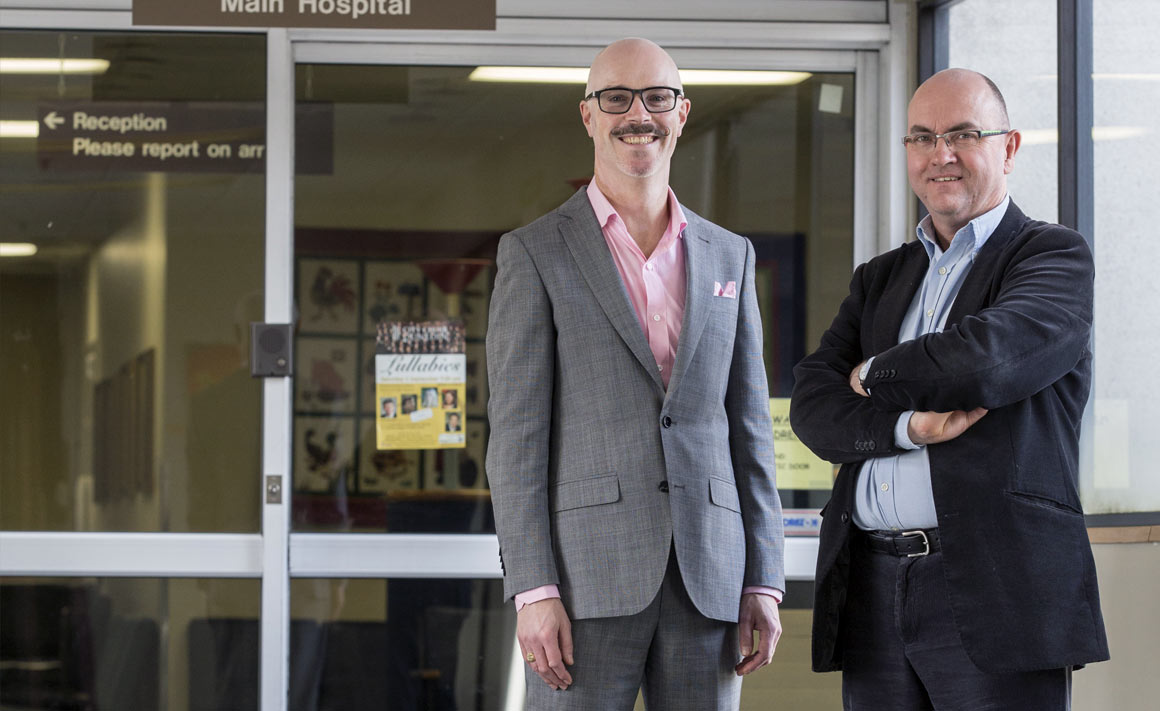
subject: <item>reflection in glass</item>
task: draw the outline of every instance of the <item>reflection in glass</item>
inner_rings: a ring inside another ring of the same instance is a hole
[[[333,172],[298,175],[295,186],[297,337],[294,462],[294,526],[297,531],[492,532],[494,527],[483,465],[488,432],[484,343],[496,245],[501,235],[557,207],[592,177],[592,147],[578,116],[582,85],[485,83],[470,81],[471,67],[299,65],[297,107],[332,105],[334,133],[299,127],[298,144],[333,145]],[[673,161],[671,185],[684,206],[752,240],[755,244],[771,397],[789,397],[793,365],[820,337],[845,292],[853,248],[853,75],[803,74],[801,83],[785,86],[686,86],[693,107]],[[375,427],[386,407],[395,423],[422,408],[420,387],[387,407],[374,389],[375,333],[380,322],[463,321],[466,334],[466,381],[461,409],[466,448],[376,450]],[[786,506],[817,509],[828,496],[827,490],[786,491]]]
[[[70,579],[4,578],[0,586],[0,709],[131,709],[135,711],[257,709],[259,581],[240,580]]]
[[[303,699],[302,709],[425,711],[501,711],[523,696],[523,670],[517,667],[516,684],[512,685],[515,642],[515,614],[512,604],[504,605],[501,580],[434,580],[424,579],[346,580],[297,579],[291,585],[293,624],[306,631],[291,640],[291,698]]]
[[[248,323],[262,317],[264,167],[261,161],[212,163],[208,147],[240,133],[264,141],[265,50],[263,36],[11,32],[0,33],[5,56],[101,59],[108,63],[99,74],[0,74],[0,116],[39,127],[30,138],[0,138],[0,242],[32,243],[38,250],[30,257],[0,257],[0,470],[0,524],[6,530],[77,531],[257,531],[260,385],[248,375]],[[147,145],[192,149],[197,144],[198,159],[147,158]],[[133,145],[133,157],[105,157],[88,151],[94,145]],[[128,128],[102,132],[100,122]]]
[[[1092,430],[1081,472],[1081,493],[1085,512],[1093,514],[1160,511],[1160,479],[1154,475],[1155,424],[1160,418],[1160,389],[1153,378],[1141,376],[1152,371],[1153,356],[1160,347],[1160,333],[1146,326],[1160,322],[1160,303],[1157,299],[1152,260],[1139,257],[1156,253],[1155,227],[1160,215],[1151,168],[1160,160],[1160,116],[1154,108],[1160,101],[1160,57],[1140,44],[1160,32],[1160,13],[1155,3],[1144,0],[1093,1],[1094,222],[1094,255],[1096,267],[1094,333],[1094,381],[1090,413],[1084,423]]]
[[[1012,128],[1021,131],[1022,141],[1013,172],[1008,176],[1010,193],[1021,209],[1031,218],[1052,222],[1058,219],[1057,59],[1056,14],[1057,3],[1053,0],[1026,0],[1014,4],[998,0],[965,0],[949,6],[949,66],[966,68],[981,72],[993,80],[1005,96]]]

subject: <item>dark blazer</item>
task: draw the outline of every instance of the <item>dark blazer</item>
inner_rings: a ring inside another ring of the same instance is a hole
[[[1081,235],[1064,227],[1028,219],[1012,201],[997,229],[983,246],[952,307],[944,331],[898,345],[900,324],[930,264],[923,246],[914,241],[871,260],[855,270],[849,293],[817,351],[797,364],[790,418],[795,433],[819,456],[842,465],[824,513],[816,575],[812,665],[816,671],[840,670],[855,479],[864,460],[897,454],[892,430],[902,410],[942,412],[986,407],[990,412],[956,440],[929,446],[931,475],[951,607],[966,653],[981,671],[1002,672],[1055,668],[1103,660],[1109,656],[1097,591],[1096,574],[1077,489],[1079,428],[1091,381],[1091,330],[1094,270],[1091,253]],[[876,356],[866,382],[870,398],[859,397],[847,384],[851,369],[870,356]]]

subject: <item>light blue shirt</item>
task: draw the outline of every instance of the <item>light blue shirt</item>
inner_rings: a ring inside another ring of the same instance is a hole
[[[908,424],[913,411],[906,411],[900,415],[895,427],[895,443],[908,451],[893,456],[868,459],[860,468],[855,493],[854,523],[865,530],[911,530],[937,527],[937,516],[931,486],[931,475],[927,447],[913,444],[908,435]],[[943,251],[935,238],[930,216],[925,217],[917,227],[917,237],[927,252],[930,262],[926,275],[903,319],[898,338],[899,343],[915,339],[923,334],[942,332],[954,301],[979,251],[1000,223],[1011,201],[1008,195],[999,205],[968,223],[954,235],[947,251]]]

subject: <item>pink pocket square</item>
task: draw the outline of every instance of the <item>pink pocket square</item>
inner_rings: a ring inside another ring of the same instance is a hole
[[[723,288],[719,282],[714,282],[713,295],[719,297],[736,298],[736,286],[734,281],[727,281]]]

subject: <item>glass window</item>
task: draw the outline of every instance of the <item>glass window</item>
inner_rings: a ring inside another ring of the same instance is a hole
[[[1011,125],[1022,133],[1022,141],[1013,172],[1007,177],[1011,197],[1026,214],[1035,219],[1054,222],[1058,215],[1058,157],[1056,0],[1027,0],[1013,4],[1002,0],[964,0],[949,7],[949,66],[979,71],[993,80],[1006,98]]]
[[[297,72],[298,146],[333,147],[333,162],[315,171],[299,171],[296,183],[297,376],[295,381],[294,530],[488,532],[494,529],[483,465],[488,432],[484,340],[498,237],[556,208],[592,177],[593,153],[578,113],[583,84],[488,82],[472,80],[473,67],[300,65]],[[755,242],[771,397],[789,398],[793,366],[820,338],[845,293],[853,250],[853,75],[800,73],[786,83],[749,86],[685,83],[693,107],[673,161],[671,185],[684,205],[713,221]],[[462,324],[465,377],[460,384],[421,381],[375,390],[375,354],[380,327],[429,322]],[[817,482],[787,467],[779,471],[787,506],[817,510],[828,497],[832,470],[826,464]],[[405,447],[380,446],[376,429],[381,422],[397,437],[399,422],[422,435]],[[454,416],[462,428],[464,446],[438,446]]]
[[[38,60],[0,75],[0,403],[0,525],[6,530],[79,531],[254,531],[258,529],[260,386],[247,372],[248,321],[261,320],[263,263],[265,42],[263,36],[12,32],[0,33],[5,58]]]
[[[233,694],[236,689],[256,689],[258,676],[258,614],[260,606],[260,582],[255,580],[194,579],[172,580],[115,578],[97,579],[33,578],[4,578],[0,586],[0,707],[6,709],[115,709],[192,711],[246,708],[247,697]]]
[[[318,630],[314,636],[298,635],[291,643],[291,708],[366,710],[390,708],[399,711],[523,708],[523,669],[517,667],[513,686],[512,664],[522,665],[515,642],[516,613],[511,603],[504,605],[501,580],[458,580],[412,579],[366,580],[296,579],[291,584],[293,624]]]
[[[1098,0],[1093,3],[1095,243],[1096,283],[1095,292],[1093,422],[1081,485],[1085,510],[1090,513],[1118,513],[1160,510],[1160,483],[1152,463],[1156,422],[1160,417],[1160,388],[1149,374],[1154,369],[1150,361],[1160,344],[1154,325],[1160,322],[1160,304],[1147,255],[1155,253],[1155,225],[1160,217],[1155,188],[1147,174],[1160,157],[1160,120],[1154,107],[1160,104],[1160,59],[1145,44],[1160,31],[1160,14],[1148,0],[1121,2]]]
[[[291,708],[414,711],[479,709],[489,711],[523,707],[525,681],[515,637],[516,617],[512,603],[504,604],[501,580],[391,579],[292,579]],[[783,706],[804,709],[829,709],[840,705],[840,674],[817,675],[809,671],[812,583],[791,583],[781,614],[784,632],[771,665],[747,677],[742,688],[741,709],[762,709]],[[252,692],[239,689],[235,698],[249,698]],[[236,709],[256,709],[256,705],[237,705]]]

